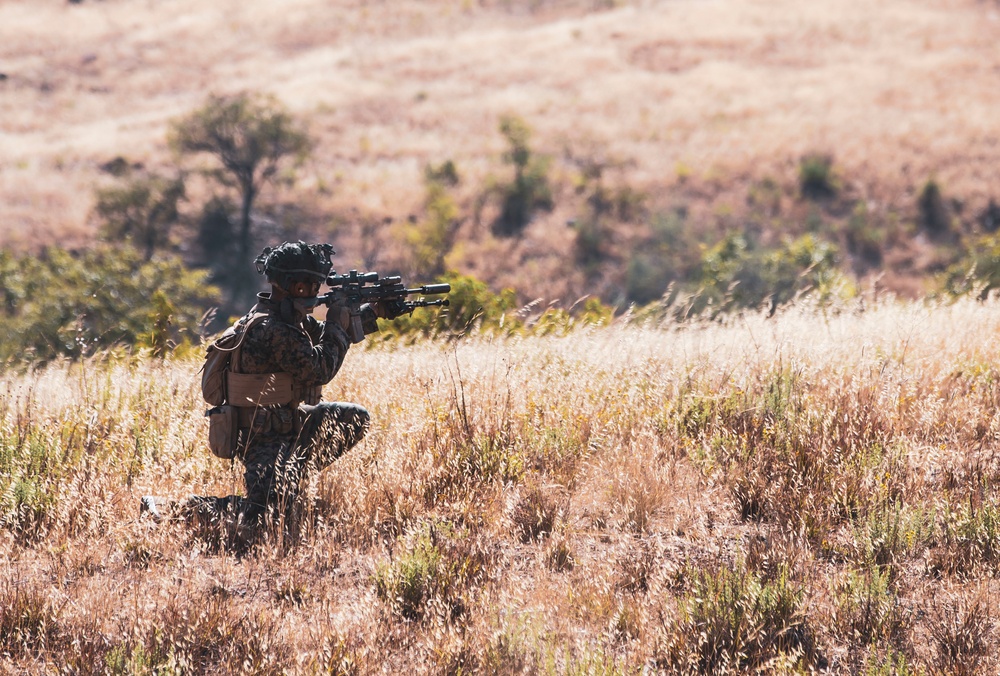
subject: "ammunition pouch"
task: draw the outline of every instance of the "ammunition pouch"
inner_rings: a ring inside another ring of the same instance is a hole
[[[308,405],[315,405],[320,402],[322,395],[322,385],[311,385],[309,386],[301,386],[295,388],[295,393],[294,400],[299,401]]]
[[[230,460],[241,455],[241,436],[243,444],[256,435],[267,435],[271,434],[286,435],[297,431],[301,423],[298,409],[288,406],[279,406],[267,408],[257,407],[238,407],[230,405],[221,405],[208,410],[205,414],[209,419],[209,446],[212,453],[219,458]]]
[[[228,401],[230,405],[242,407],[254,407],[289,404],[293,399],[293,380],[290,373],[273,373],[257,374],[237,373],[230,371],[226,375]]]
[[[298,412],[296,408],[285,406],[265,408],[239,407],[238,424],[241,429],[245,429],[250,436],[274,434],[283,435],[290,434],[296,431],[298,420]]]
[[[239,413],[236,407],[228,405],[221,405],[208,410],[205,415],[209,418],[209,447],[213,454],[223,459],[231,459],[235,457],[238,444]]]

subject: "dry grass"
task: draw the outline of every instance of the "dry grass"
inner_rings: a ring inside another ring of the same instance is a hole
[[[963,302],[953,305],[885,304],[825,313],[799,305],[770,319],[748,314],[723,324],[582,330],[564,337],[490,340],[354,352],[325,396],[364,403],[374,415],[367,440],[311,483],[291,536],[271,538],[242,556],[176,523],[155,527],[138,515],[138,495],[226,494],[239,487],[238,473],[207,452],[195,362],[110,357],[0,376],[0,566],[0,671],[41,673],[374,673],[379,672],[634,673],[646,665],[685,671],[827,669],[834,673],[880,672],[985,673],[995,666],[1000,529],[996,352],[1000,304]]]
[[[77,244],[91,237],[92,188],[102,180],[99,165],[121,154],[154,168],[170,161],[164,144],[167,121],[200,106],[209,92],[226,93],[247,89],[272,92],[310,122],[319,142],[315,156],[302,175],[295,199],[316,202],[320,213],[404,219],[422,200],[420,173],[426,163],[455,159],[473,191],[499,168],[498,116],[509,111],[522,115],[535,129],[537,147],[560,157],[601,158],[622,167],[620,180],[665,201],[672,192],[696,210],[739,209],[751,182],[767,177],[794,187],[798,159],[807,151],[831,152],[856,194],[879,207],[911,208],[915,192],[931,174],[972,213],[985,204],[1000,155],[997,80],[1000,13],[995,3],[981,0],[847,0],[833,4],[784,0],[719,0],[711,2],[560,0],[493,2],[446,0],[374,3],[297,0],[280,3],[111,0],[70,4],[62,0],[8,0],[0,4],[4,38],[0,47],[0,140],[0,244],[32,247],[58,238]],[[573,210],[565,205],[535,223],[519,256],[564,256],[570,241],[563,225]],[[469,242],[468,261],[508,260],[495,242]],[[502,270],[482,269],[479,276],[509,284]],[[561,161],[558,167],[567,186],[575,164]]]

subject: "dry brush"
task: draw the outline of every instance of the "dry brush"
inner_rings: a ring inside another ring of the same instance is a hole
[[[224,538],[171,523],[155,526],[138,515],[139,494],[224,494],[238,491],[240,471],[208,455],[195,361],[115,355],[0,375],[0,557],[0,665],[5,672],[98,673],[468,673],[636,673],[644,668],[696,673],[767,671],[983,673],[995,667],[997,574],[1000,569],[1000,500],[996,493],[1000,379],[994,360],[1000,305],[963,301],[950,305],[883,303],[824,311],[799,305],[770,318],[748,314],[706,324],[589,328],[562,335],[358,349],[324,395],[369,406],[374,422],[366,441],[309,484],[293,521],[248,552],[232,551]]]

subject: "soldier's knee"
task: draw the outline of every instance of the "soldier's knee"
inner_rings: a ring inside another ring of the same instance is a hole
[[[355,404],[345,404],[339,411],[338,416],[341,428],[344,431],[346,444],[349,448],[359,442],[365,435],[369,429],[370,421],[370,413],[362,406]]]
[[[362,430],[363,433],[369,428],[371,417],[369,411],[363,407],[355,405],[354,409],[355,422]]]
[[[348,425],[355,428],[367,430],[370,423],[370,414],[367,409],[358,404],[337,402],[337,403],[330,404],[331,410],[337,422],[342,425]]]

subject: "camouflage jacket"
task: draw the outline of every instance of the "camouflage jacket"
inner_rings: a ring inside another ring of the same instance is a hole
[[[343,363],[350,341],[345,331],[337,324],[318,321],[311,316],[307,316],[299,323],[290,323],[281,319],[266,294],[262,294],[259,303],[247,317],[260,312],[267,312],[270,316],[254,323],[247,333],[243,342],[238,368],[242,373],[271,373],[284,372],[292,374],[295,391],[314,391],[312,395],[301,397],[302,401],[313,404],[318,401],[320,388],[334,377]]]

